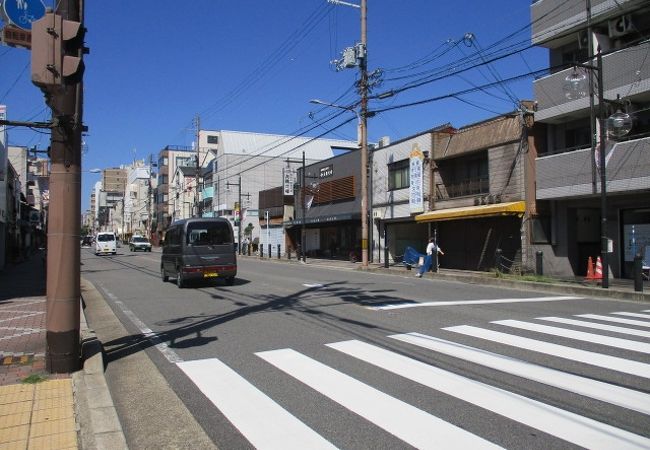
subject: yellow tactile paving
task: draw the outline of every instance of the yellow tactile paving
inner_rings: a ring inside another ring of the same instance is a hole
[[[77,448],[77,436],[75,432],[68,432],[50,435],[30,439],[28,445],[29,450],[52,450],[75,449]]]
[[[78,449],[76,426],[74,414],[72,379],[58,379],[45,381],[34,385],[27,384],[0,386],[0,450],[57,450]]]
[[[10,428],[0,429],[0,442],[5,443],[22,440],[26,440],[29,436],[30,425],[21,425],[13,427]]]
[[[33,392],[25,391],[27,392],[21,392],[11,393],[7,395],[0,395],[0,404],[9,404],[23,402],[31,402],[33,399]]]
[[[23,440],[21,441],[17,441],[6,443],[4,443],[0,442],[0,450],[26,450],[27,448],[27,440]]]
[[[74,410],[72,406],[68,405],[69,406],[62,406],[54,408],[47,409],[34,411],[32,414],[31,422],[34,423],[44,422],[52,420],[57,420],[74,417]]]
[[[0,421],[3,420],[3,416],[19,413],[28,412],[32,410],[33,403],[30,401],[26,402],[12,403],[0,405]]]
[[[63,406],[73,405],[73,399],[72,394],[64,397],[46,398],[48,399],[35,400],[33,408],[35,410],[39,410],[55,408]]]
[[[34,438],[70,432],[75,432],[75,423],[73,418],[66,418],[64,419],[56,420],[31,424],[30,434],[30,438]]]
[[[22,425],[30,424],[31,411],[25,411],[23,412],[16,412],[16,413],[0,417],[0,429],[10,428]]]

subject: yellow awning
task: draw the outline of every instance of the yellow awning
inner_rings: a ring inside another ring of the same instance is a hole
[[[511,202],[465,207],[443,209],[424,213],[415,216],[416,222],[427,222],[477,218],[499,216],[512,215],[523,216],[527,204],[523,201]]]

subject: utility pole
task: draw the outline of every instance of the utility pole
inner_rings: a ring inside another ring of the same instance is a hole
[[[226,186],[237,186],[238,188],[239,215],[239,221],[237,233],[238,235],[238,254],[240,255],[242,254],[241,237],[242,215],[242,203],[241,180],[241,176],[239,176],[237,183],[232,183],[226,182]]]
[[[368,220],[368,152],[367,125],[368,99],[367,47],[367,0],[361,0],[361,52],[359,65],[360,71],[360,79],[361,111],[360,115],[361,119],[360,127],[361,143],[361,205],[362,237],[362,268],[368,269],[368,237],[369,233]]]
[[[81,149],[83,125],[82,117],[83,95],[83,55],[84,51],[83,0],[58,0],[55,12],[47,11],[44,17],[32,23],[32,82],[44,92],[46,103],[52,108],[52,114],[50,194],[47,253],[46,369],[51,373],[68,373],[78,370],[80,363],[80,250],[79,246],[81,202]]]
[[[196,129],[196,158],[195,191],[195,207],[196,215],[192,217],[201,217],[201,213],[199,203],[199,190],[200,168],[201,167],[200,160],[200,118],[198,114],[195,119]]]
[[[349,48],[344,51],[342,60],[336,62],[338,70],[353,67],[358,65],[360,73],[359,82],[360,108],[359,119],[359,130],[361,159],[361,251],[362,269],[367,269],[369,259],[368,255],[369,219],[368,215],[369,203],[368,172],[369,168],[367,128],[368,106],[368,88],[369,80],[367,66],[367,0],[361,0],[360,5],[353,4],[345,1],[337,0],[328,0],[329,3],[348,6],[360,9],[361,22],[360,26],[361,30],[360,43],[354,48]]]

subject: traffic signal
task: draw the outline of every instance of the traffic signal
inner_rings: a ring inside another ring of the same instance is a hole
[[[69,84],[74,84],[79,82],[83,73],[82,53],[84,52],[83,43],[84,30],[80,22],[63,19],[60,15],[48,12],[39,20],[32,22],[32,51],[31,55],[32,71],[32,82],[46,92],[56,87],[62,87]]]

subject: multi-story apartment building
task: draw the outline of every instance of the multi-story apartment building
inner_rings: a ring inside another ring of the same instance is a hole
[[[550,75],[534,80],[536,106],[535,121],[544,128],[537,140],[536,179],[537,216],[533,218],[533,241],[544,256],[545,273],[571,276],[585,274],[589,257],[596,258],[604,248],[609,247],[608,259],[611,271],[615,277],[632,277],[633,256],[650,246],[650,90],[650,4],[643,0],[537,0],[531,6],[533,44],[548,49]],[[607,130],[605,175],[606,179],[605,209],[601,204],[600,137],[599,121],[595,120],[599,113],[598,78],[602,80],[605,117],[619,110],[632,116],[633,124],[630,134],[621,138],[611,134],[612,128]],[[595,95],[591,96],[589,87],[582,88],[582,96],[569,95],[567,78],[575,80],[592,78]],[[602,58],[602,69],[597,70],[599,53]],[[601,225],[604,216],[606,225],[603,236]]]
[[[170,183],[176,171],[177,167],[196,167],[195,151],[190,147],[168,145],[159,152],[157,164],[158,173],[154,199],[155,205],[154,217],[156,234],[152,238],[156,244],[162,236],[165,229],[171,224],[173,212],[173,200],[170,194]]]
[[[126,190],[124,198],[124,223],[125,233],[127,238],[135,234],[146,236],[150,235],[150,224],[151,211],[153,207],[153,189],[155,189],[155,179],[152,180],[150,165],[146,164],[144,160],[139,160],[127,167],[127,177]]]

